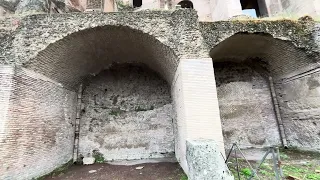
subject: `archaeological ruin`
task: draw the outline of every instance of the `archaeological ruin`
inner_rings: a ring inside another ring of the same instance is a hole
[[[320,152],[320,24],[317,20],[320,10],[319,0],[308,0],[310,4],[307,8],[293,0],[239,1],[208,0],[186,1],[148,0],[139,1],[93,0],[84,1],[54,0],[46,2],[39,0],[22,1],[0,0],[0,179],[9,180],[13,179],[22,180],[40,177],[68,162],[80,162],[85,158],[100,156],[107,162],[112,161],[145,159],[172,158],[179,162],[189,179],[233,179],[222,162],[226,151],[236,142],[242,148],[250,148],[275,146]],[[271,18],[278,15],[293,12],[301,18],[295,20]],[[261,19],[240,15],[248,8],[258,17],[270,17],[271,19]],[[206,169],[205,164],[211,164],[211,174],[203,174],[202,169]]]

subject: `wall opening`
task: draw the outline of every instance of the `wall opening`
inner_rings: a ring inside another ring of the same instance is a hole
[[[265,1],[266,0],[240,0],[240,1],[242,8],[243,12],[248,15],[259,17],[264,17],[268,16],[268,12],[267,7]]]
[[[314,58],[309,56],[303,50],[296,47],[290,42],[277,39],[268,34],[260,33],[238,33],[221,42],[210,51],[210,55],[215,65],[216,79],[219,85],[217,89],[218,93],[218,99],[221,105],[220,110],[222,120],[240,117],[248,111],[252,111],[251,115],[259,112],[258,117],[252,119],[262,118],[261,123],[256,122],[249,125],[252,126],[260,126],[259,132],[264,129],[266,135],[272,128],[272,132],[279,132],[271,134],[268,138],[275,139],[280,139],[278,142],[269,140],[256,142],[266,142],[262,145],[281,145],[289,147],[300,147],[311,150],[320,140],[316,134],[318,132],[312,124],[314,121],[314,111],[318,110],[318,106],[314,106],[318,101],[320,94],[308,88],[307,78],[311,81],[319,81],[317,71],[315,71],[318,67]],[[260,105],[264,104],[261,99],[268,103],[262,108],[256,108],[248,107],[241,110],[244,106],[241,103],[250,104],[255,103]],[[224,134],[227,143],[232,137],[234,132],[227,130]],[[263,127],[264,118],[268,118],[268,130]],[[266,95],[266,83],[269,78],[269,96]],[[267,78],[265,82],[257,75],[259,74]],[[274,111],[264,111],[271,108],[270,104],[273,106]],[[231,64],[223,62],[231,62],[235,63],[233,67],[229,67]],[[252,69],[239,68],[244,65]],[[271,126],[277,122],[278,127]],[[239,137],[240,146],[243,140]],[[251,76],[247,76],[248,72],[252,72]],[[238,95],[243,91],[243,96]],[[270,102],[270,94],[273,98]],[[244,77],[250,80],[243,80]],[[231,144],[226,144],[227,148]],[[231,98],[240,98],[235,100]],[[238,105],[240,105],[236,108],[232,108]],[[247,139],[252,138],[248,136]]]
[[[177,4],[180,5],[181,8],[189,8],[193,9],[194,8],[193,3],[189,0],[185,0],[181,1]]]
[[[176,120],[171,118],[172,109],[169,84],[171,84],[177,67],[177,57],[172,49],[161,42],[153,36],[139,30],[124,26],[102,26],[75,32],[49,45],[36,56],[17,70],[17,80],[14,85],[18,90],[11,95],[18,100],[14,102],[9,126],[14,130],[4,135],[9,138],[17,139],[17,131],[23,126],[27,130],[19,133],[19,138],[29,138],[27,149],[24,144],[9,141],[5,143],[6,150],[14,147],[17,151],[7,151],[0,156],[7,158],[7,165],[14,167],[17,162],[27,165],[22,166],[18,174],[14,169],[0,168],[1,172],[10,179],[22,178],[29,179],[46,174],[72,159],[75,136],[75,132],[78,116],[77,112],[82,112],[82,120],[89,124],[82,127],[80,122],[80,131],[94,133],[89,136],[82,135],[79,143],[83,148],[83,157],[93,152],[107,153],[112,156],[106,156],[105,160],[151,158],[171,156],[174,154],[174,136],[170,136],[173,131],[171,125]],[[77,91],[80,84],[83,84],[83,106],[77,104]],[[137,64],[138,67],[134,66],[115,66],[119,64]],[[139,136],[134,143],[130,142],[133,135]],[[28,108],[21,106],[20,102],[27,104]],[[126,132],[121,130],[122,126],[126,127]],[[20,153],[17,160],[16,152]],[[88,107],[79,111],[82,107]],[[97,132],[104,135],[96,135]],[[119,136],[109,137],[116,134]],[[109,140],[113,140],[114,144]]]
[[[133,0],[133,7],[141,7],[142,5],[142,0]]]
[[[83,157],[90,156],[95,152],[101,153],[107,161],[158,158],[174,158],[174,152],[173,115],[173,110],[171,102],[170,88],[166,81],[161,78],[158,74],[142,64],[115,64],[108,69],[101,72],[96,76],[91,78],[85,83],[82,100],[83,106],[80,123],[79,153]]]

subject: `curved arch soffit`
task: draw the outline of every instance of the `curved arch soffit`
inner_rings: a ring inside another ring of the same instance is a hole
[[[277,79],[285,78],[294,74],[299,70],[302,72],[308,69],[313,69],[317,66],[314,59],[307,54],[304,50],[297,47],[291,42],[274,38],[272,35],[265,33],[255,33],[239,32],[228,37],[212,48],[210,50],[209,54],[213,61],[214,62],[223,62],[230,61],[238,63],[247,63],[253,65],[253,66],[262,68],[269,73],[269,74]]]
[[[157,72],[170,83],[172,81],[178,62],[178,57],[175,51],[152,36],[139,30],[133,29],[127,26],[116,26],[106,25],[79,31],[71,34],[53,43],[49,44],[46,48],[39,52],[36,56],[23,66],[42,74],[68,87],[73,87],[78,84],[89,75],[94,75],[105,69],[109,68],[114,63],[141,63],[145,64],[150,68]]]

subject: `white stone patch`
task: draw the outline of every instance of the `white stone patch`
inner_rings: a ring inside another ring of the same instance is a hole
[[[96,170],[90,170],[89,173],[96,173],[98,171]]]
[[[95,160],[95,158],[91,157],[86,157],[84,158],[83,159],[83,164],[85,165],[89,165],[94,164]]]

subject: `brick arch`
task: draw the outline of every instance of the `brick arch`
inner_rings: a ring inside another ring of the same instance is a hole
[[[240,85],[224,82],[228,88],[220,90],[224,97],[220,96],[218,87],[218,99],[226,104],[219,102],[221,114],[231,115],[229,113],[237,109],[232,107],[240,104],[245,105],[255,105],[242,111],[242,113],[251,110],[259,116],[264,116],[272,113],[272,110],[268,113],[262,113],[268,108],[265,106],[259,106],[264,104],[273,106],[275,116],[277,120],[278,127],[272,129],[279,129],[281,136],[283,145],[302,149],[315,150],[319,149],[313,148],[319,144],[318,132],[318,125],[311,126],[316,123],[316,120],[319,115],[318,111],[320,107],[319,103],[320,94],[318,93],[319,85],[314,87],[307,82],[319,82],[319,65],[317,61],[317,54],[309,54],[306,49],[298,48],[293,42],[278,39],[267,33],[254,33],[241,32],[232,35],[220,41],[210,51],[210,56],[214,62],[228,64],[228,62],[237,63],[233,67],[244,65],[248,66],[251,71],[263,72],[262,76],[267,77],[265,85],[265,96],[268,90],[272,96],[264,99],[255,90],[260,88],[254,84],[252,80],[237,81]],[[225,99],[225,91],[230,97],[230,90],[236,89],[238,87],[239,91],[244,92],[245,96],[241,96],[240,92],[234,92],[234,98],[239,104],[234,103],[229,99]],[[231,73],[237,70],[230,71],[224,67],[224,71],[219,72],[225,72],[232,77],[236,76]],[[265,125],[260,125],[261,129],[265,128],[270,129],[269,122]],[[238,76],[244,75],[244,72],[238,72]],[[222,75],[219,80],[225,80]],[[248,123],[248,116],[244,119]],[[248,83],[242,86],[241,83]],[[267,134],[265,131],[260,134]],[[228,130],[227,134],[232,134]],[[264,122],[268,122],[268,118]],[[247,93],[252,90],[252,93]],[[250,127],[250,130],[254,128]]]
[[[169,47],[162,43],[153,36],[142,32],[142,31],[125,26],[112,26],[109,25],[87,29],[73,33],[55,42],[48,45],[45,49],[41,51],[32,59],[22,66],[42,74],[64,85],[64,86],[73,87],[78,84],[82,80],[90,75],[98,74],[101,70],[106,69],[114,63],[141,63],[145,64],[158,73],[170,83],[173,79],[174,73],[178,63],[176,53]]]
[[[304,50],[296,47],[293,43],[275,38],[271,35],[267,33],[255,33],[239,32],[228,37],[223,40],[211,49],[209,53],[214,62],[220,62],[225,60],[242,63],[245,62],[254,62],[258,59],[260,60],[259,64],[277,80],[288,78],[308,70],[314,69],[318,66],[315,59],[307,54]]]

